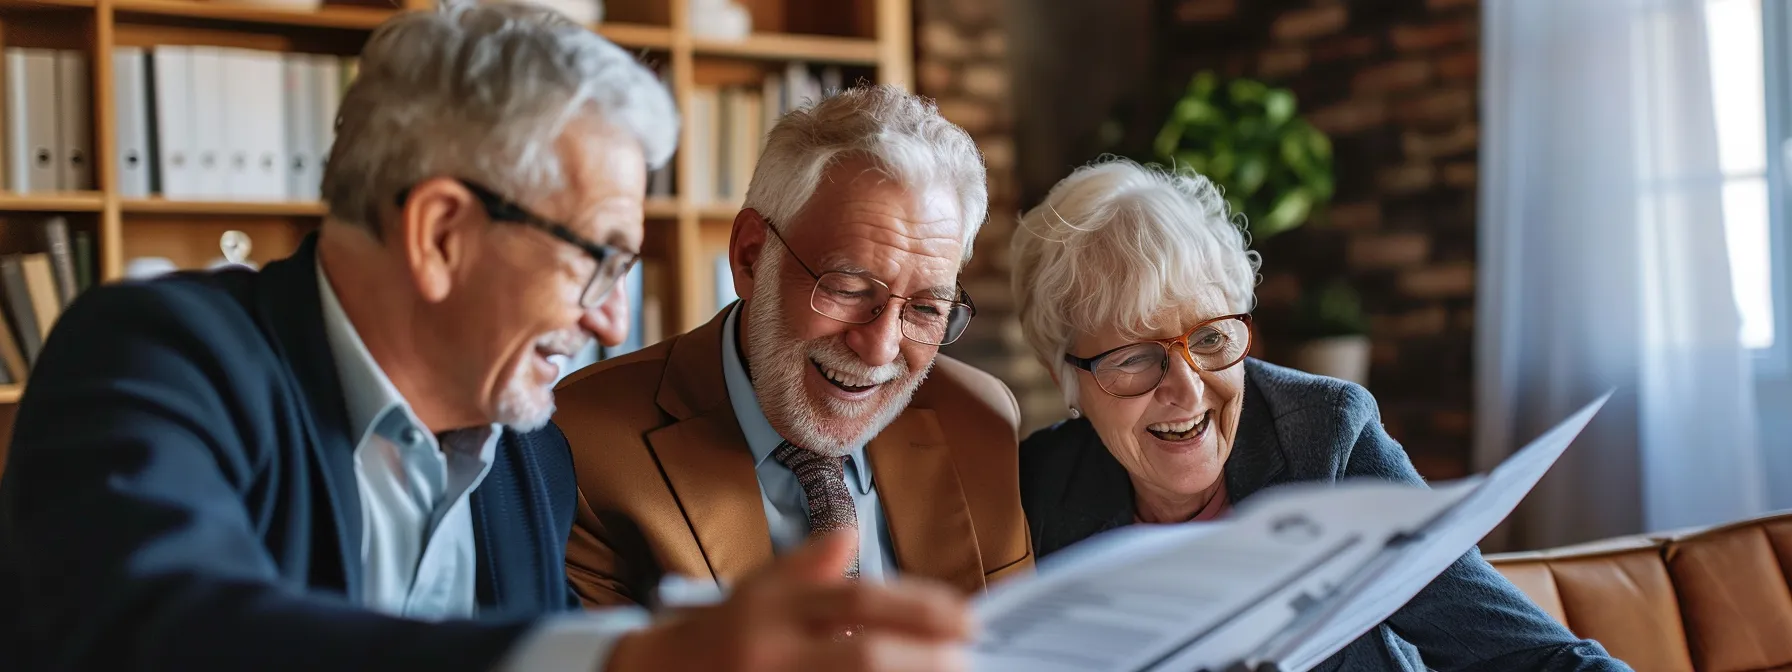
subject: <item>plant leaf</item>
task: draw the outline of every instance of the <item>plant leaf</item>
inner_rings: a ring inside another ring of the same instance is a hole
[[[1272,127],[1279,127],[1294,118],[1296,107],[1296,99],[1293,93],[1285,89],[1275,89],[1267,94],[1264,103],[1267,122]]]
[[[1216,74],[1210,71],[1204,71],[1194,75],[1188,88],[1188,97],[1204,100],[1210,99],[1218,87],[1218,78]]]
[[[1246,196],[1254,195],[1264,184],[1269,175],[1269,161],[1263,154],[1254,152],[1245,155],[1239,160],[1234,180],[1235,188],[1242,192]]]
[[[1252,226],[1253,239],[1264,239],[1297,227],[1304,222],[1310,213],[1313,203],[1313,196],[1305,187],[1297,187],[1279,196],[1271,210],[1256,224]]]

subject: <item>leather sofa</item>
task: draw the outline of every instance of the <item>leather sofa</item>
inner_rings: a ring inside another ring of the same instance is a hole
[[[1616,539],[1536,552],[1489,554],[1486,559],[1549,613],[1580,636],[1596,640],[1640,672],[1669,671],[1723,672],[1792,669],[1792,512],[1783,512],[1714,527]]]

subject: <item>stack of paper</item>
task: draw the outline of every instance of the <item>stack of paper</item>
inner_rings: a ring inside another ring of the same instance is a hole
[[[1310,669],[1393,614],[1504,519],[1605,402],[1609,392],[1509,458],[1490,474],[1424,488],[1378,480],[1286,486],[1265,491],[1241,504],[1234,518],[1214,523],[1124,528],[1086,541],[1041,562],[1037,578],[1000,584],[975,605],[985,633],[973,648],[975,668],[983,672],[1014,671],[1225,670],[1272,664],[1286,672]]]

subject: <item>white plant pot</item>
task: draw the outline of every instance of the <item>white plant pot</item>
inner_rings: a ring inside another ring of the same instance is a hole
[[[1358,335],[1322,338],[1304,343],[1295,354],[1295,368],[1311,373],[1345,380],[1366,386],[1370,361],[1371,345],[1367,336]]]

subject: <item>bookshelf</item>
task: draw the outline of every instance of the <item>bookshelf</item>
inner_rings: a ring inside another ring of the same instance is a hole
[[[226,231],[245,231],[253,241],[251,260],[261,263],[284,256],[320,222],[327,209],[316,200],[246,200],[173,198],[127,190],[121,186],[118,74],[111,56],[116,48],[217,47],[341,57],[355,56],[372,29],[399,11],[429,8],[433,0],[332,0],[312,11],[203,0],[0,0],[0,46],[60,50],[86,54],[86,119],[73,123],[91,142],[91,188],[17,191],[0,180],[0,254],[42,252],[25,229],[51,216],[92,240],[92,272],[96,283],[120,280],[134,257],[163,257],[183,268],[198,268],[219,255],[218,239]],[[647,198],[645,260],[653,269],[644,284],[657,321],[643,330],[650,338],[679,333],[701,324],[716,311],[716,258],[724,253],[739,197],[697,198],[698,175],[719,169],[689,149],[703,134],[690,123],[692,103],[717,88],[753,89],[798,63],[816,72],[828,67],[847,85],[866,80],[912,88],[913,51],[910,0],[733,0],[750,14],[754,32],[741,39],[703,37],[693,26],[690,0],[607,0],[604,21],[591,28],[661,69],[686,121],[665,189]],[[24,385],[0,385],[0,429],[10,430],[10,415]]]

